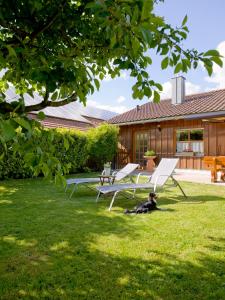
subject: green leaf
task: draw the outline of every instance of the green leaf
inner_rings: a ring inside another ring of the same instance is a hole
[[[45,177],[48,177],[51,173],[51,172],[47,164],[45,163],[44,163],[41,169],[42,169],[42,171]]]
[[[143,6],[142,9],[141,19],[142,21],[148,19],[150,16],[150,14],[153,8],[153,1],[151,0],[144,0]]]
[[[148,56],[146,56],[145,59],[150,66],[152,63],[152,59]]]
[[[211,76],[213,71],[212,67],[205,64],[205,67],[207,71],[209,76]]]
[[[196,61],[194,61],[193,66],[194,69],[196,69],[198,65],[198,62]]]
[[[55,182],[57,185],[61,185],[65,187],[66,185],[66,179],[58,172],[55,176]]]
[[[117,38],[115,33],[114,33],[111,38],[110,41],[110,46],[112,49],[115,45],[117,41]]]
[[[67,138],[64,138],[64,146],[66,150],[68,150],[70,145],[69,146],[69,142]]]
[[[162,60],[161,64],[161,68],[163,69],[166,69],[168,67],[169,59],[170,58],[166,57]]]
[[[149,87],[145,87],[144,89],[145,97],[146,95],[149,99],[152,95],[152,91]]]
[[[40,59],[43,64],[44,65],[48,65],[47,60],[46,62],[45,56],[44,58],[41,54]]]
[[[17,55],[14,49],[12,49],[14,48],[9,45],[5,46],[7,47],[9,53],[9,57],[13,57],[11,56],[16,57],[17,57]]]
[[[138,53],[140,46],[139,41],[135,36],[132,40],[132,48],[135,55]]]
[[[203,56],[220,56],[220,55],[219,51],[215,50],[209,50],[203,54],[205,55]]]
[[[175,66],[174,74],[175,74],[181,71],[183,66],[182,63],[178,63],[176,67]]]
[[[16,132],[14,126],[12,125],[10,120],[5,120],[7,121],[1,121],[0,124],[0,129],[1,135],[3,140],[7,142],[7,141],[11,140],[16,136]]]
[[[2,161],[5,155],[4,151],[0,156],[0,161]]]
[[[29,121],[23,118],[16,118],[14,119],[15,121],[16,122],[22,127],[28,130],[29,131],[31,131],[31,126]]]
[[[186,15],[183,20],[182,23],[182,27],[186,24],[188,19],[187,15]]]
[[[133,11],[132,19],[131,20],[131,24],[134,24],[138,21],[139,17],[139,9],[137,5],[135,5],[135,7]]]
[[[46,117],[44,112],[40,111],[39,113],[38,111],[37,118],[40,120],[44,120],[45,118]]]
[[[152,33],[149,29],[143,28],[141,28],[142,35],[144,39],[146,42],[146,43],[150,44],[152,40]]]
[[[167,44],[164,44],[160,47],[162,48],[161,53],[161,55],[165,55],[169,52],[169,48]]]
[[[147,72],[146,71],[142,71],[141,74],[143,77],[147,79],[149,76]]]
[[[158,92],[156,91],[154,91],[153,102],[158,103],[160,102],[160,96]]]
[[[55,91],[51,96],[51,100],[54,101],[58,98],[58,91]]]
[[[215,63],[221,67],[223,67],[223,62],[221,58],[216,56],[212,57],[211,56],[211,60],[215,62]]]
[[[163,89],[162,85],[158,83],[155,83],[155,85],[158,89],[158,90],[162,91]]]
[[[103,80],[104,79],[104,75],[105,74],[101,73],[99,75],[100,80]]]
[[[99,82],[95,77],[94,82],[97,89],[98,91],[100,87],[100,83]]]
[[[186,39],[187,37],[187,33],[183,31],[180,31],[179,33],[180,37],[181,35],[183,39]]]

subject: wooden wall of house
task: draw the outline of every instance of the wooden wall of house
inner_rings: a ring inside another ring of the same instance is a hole
[[[133,125],[120,126],[120,149],[119,149],[116,161],[116,166],[119,168],[129,162],[135,162],[134,148],[135,146],[135,133],[142,131],[147,132],[149,137],[148,142],[148,149],[153,149],[156,153],[158,161],[163,157],[176,157],[176,129],[181,129],[204,128],[204,156],[211,155],[215,156],[218,155],[225,155],[225,123],[204,122],[201,120],[178,120],[176,121],[170,121],[158,123],[152,123]],[[179,168],[198,169],[205,169],[202,157],[179,157]],[[160,123],[160,130],[158,127]]]

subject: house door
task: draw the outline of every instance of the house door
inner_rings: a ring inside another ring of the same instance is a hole
[[[146,163],[146,161],[144,158],[144,153],[148,150],[149,144],[149,140],[150,136],[148,131],[142,131],[138,132],[135,132],[134,137],[134,162],[139,164],[141,167],[145,167]]]

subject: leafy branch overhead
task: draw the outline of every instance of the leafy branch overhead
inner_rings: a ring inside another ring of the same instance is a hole
[[[85,103],[87,95],[92,93],[100,87],[100,81],[108,74],[113,78],[120,75],[121,70],[127,70],[136,80],[133,90],[133,97],[141,99],[145,96],[149,97],[153,95],[156,102],[160,99],[158,92],[162,89],[161,85],[155,82],[151,75],[146,72],[146,67],[152,64],[148,49],[154,49],[162,58],[161,68],[173,67],[175,73],[186,72],[191,68],[196,68],[201,61],[210,75],[212,71],[213,62],[221,66],[222,62],[220,54],[215,50],[200,53],[194,49],[185,49],[181,47],[182,41],[186,39],[188,31],[186,16],[179,28],[174,28],[167,24],[162,17],[154,14],[154,7],[160,1],[146,0],[101,0],[91,1],[57,0],[51,1],[51,5],[43,0],[24,0],[18,1],[8,0],[1,3],[0,26],[0,68],[5,70],[0,85],[1,97],[0,112],[9,114],[15,111],[20,114],[50,106],[64,105],[72,101],[80,101]],[[23,96],[25,92],[32,96],[36,90],[44,99],[39,106],[25,107]],[[17,105],[6,103],[5,92],[9,86],[13,84],[19,97]]]
[[[188,35],[187,17],[185,17],[180,27],[174,28],[165,22],[162,16],[154,14],[154,7],[163,0],[54,0],[50,1],[40,0],[7,0],[0,2],[0,139],[6,154],[8,141],[14,140],[16,146],[18,132],[24,135],[26,141],[28,153],[33,153],[30,157],[37,170],[41,170],[47,176],[41,168],[51,160],[52,156],[51,151],[29,141],[34,140],[40,126],[37,121],[29,120],[27,113],[31,111],[38,111],[49,106],[55,107],[78,101],[85,104],[87,96],[100,88],[100,83],[107,74],[114,78],[126,69],[136,81],[133,87],[133,98],[153,97],[154,101],[160,101],[160,93],[162,86],[154,80],[146,69],[152,62],[151,54],[153,50],[162,58],[161,66],[163,70],[170,66],[174,68],[174,73],[185,72],[192,68],[196,68],[201,62],[211,76],[213,63],[222,66],[221,55],[215,50],[210,50],[206,52],[199,52],[194,49],[183,49],[182,44]],[[54,164],[48,167],[48,173],[60,177],[70,170],[64,170],[59,160],[54,159]],[[23,95],[27,94],[33,97],[34,92],[40,95],[40,102],[27,106]],[[18,98],[8,100],[7,92],[10,87],[14,87]],[[38,116],[39,120],[45,118],[43,112],[39,112]],[[0,160],[3,159],[4,154],[0,154]],[[45,139],[53,139],[52,135]],[[69,144],[65,141],[65,147]]]

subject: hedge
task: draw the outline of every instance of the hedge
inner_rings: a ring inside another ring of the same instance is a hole
[[[103,167],[104,162],[112,161],[117,149],[118,137],[118,128],[112,125],[103,124],[86,132],[81,132],[77,130],[59,129],[45,129],[39,130],[39,134],[32,138],[32,136],[28,141],[24,140],[23,134],[18,133],[16,144],[8,143],[7,146],[7,151],[1,159],[0,162],[0,179],[15,178],[29,178],[37,175],[35,170],[32,166],[32,160],[27,167],[27,161],[29,157],[31,147],[35,144],[37,151],[43,151],[46,155],[46,160],[49,160],[48,155],[51,154],[52,160],[55,158],[60,161],[62,167],[67,166],[63,173],[74,173],[79,172],[87,168],[100,169]],[[3,154],[3,148],[0,144],[0,150]],[[46,176],[44,169],[42,167],[42,172]],[[47,164],[44,161],[42,154],[43,164]],[[32,158],[34,160],[33,155]]]

